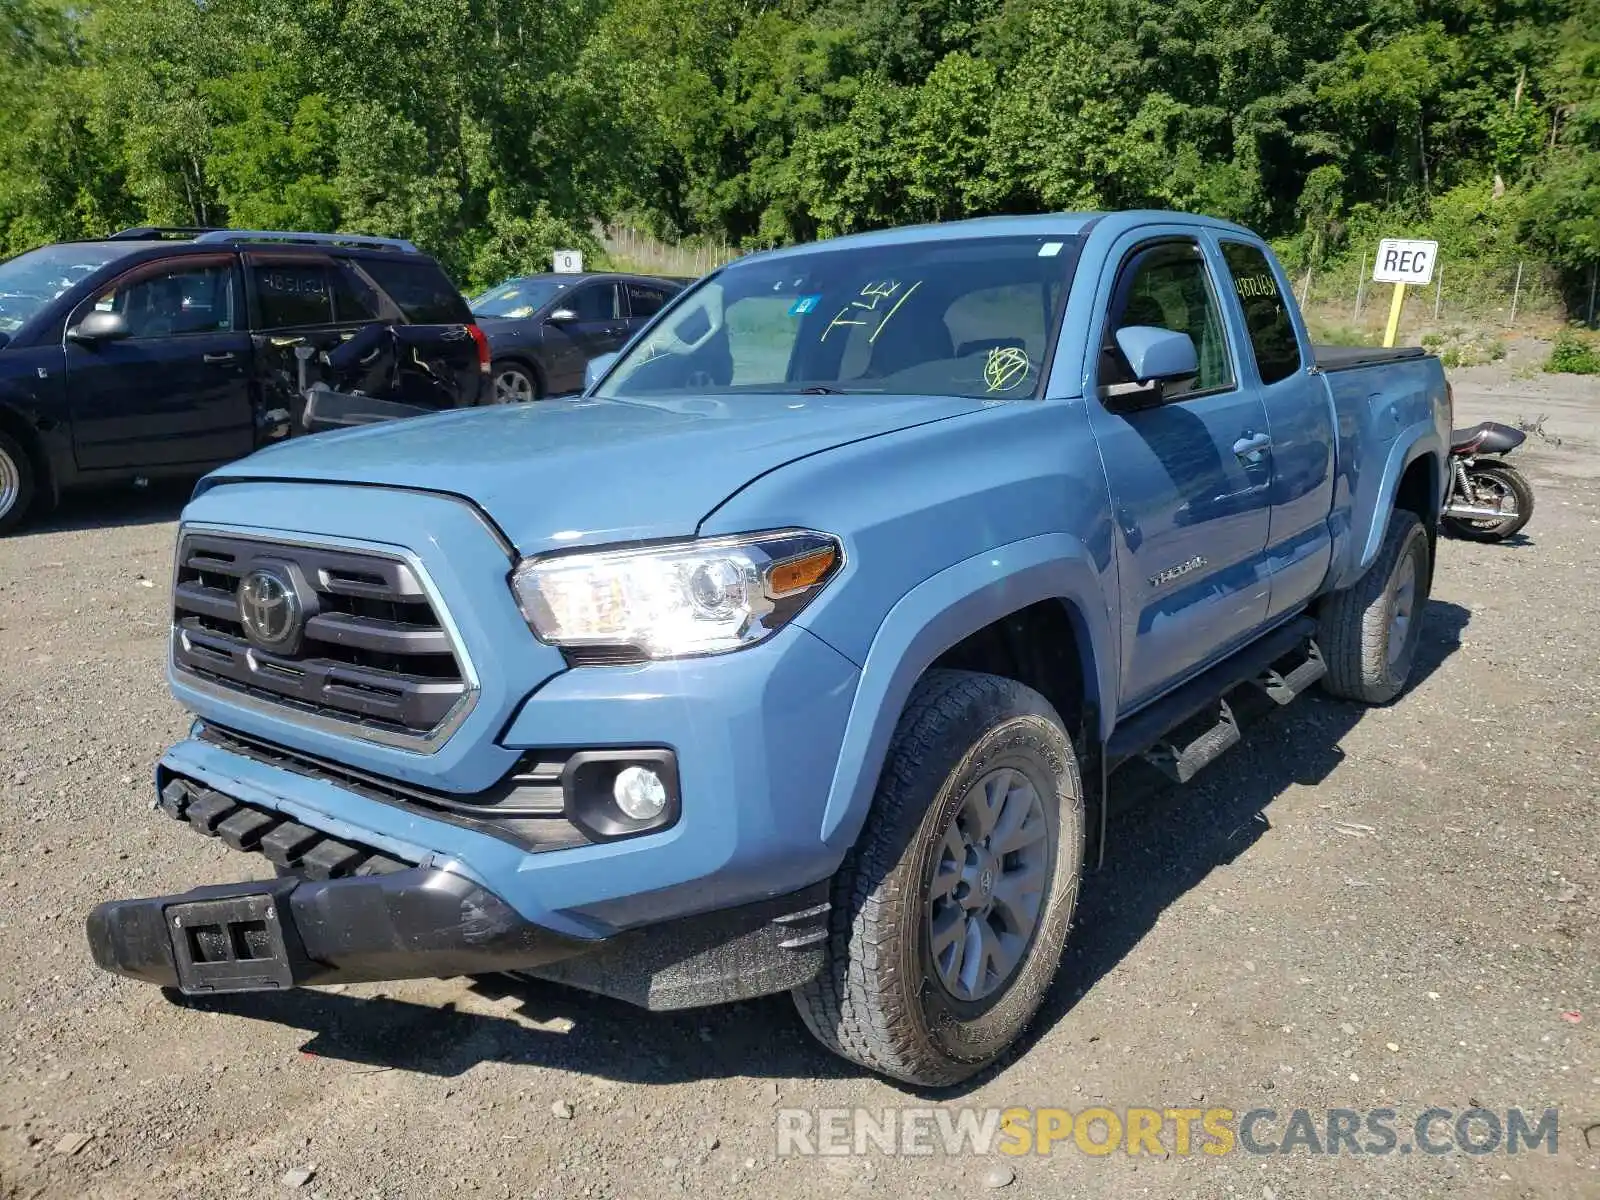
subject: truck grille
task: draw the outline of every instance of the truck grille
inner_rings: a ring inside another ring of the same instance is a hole
[[[176,670],[233,698],[290,710],[317,721],[332,721],[359,737],[402,745],[439,742],[463,719],[477,692],[469,670],[417,572],[406,559],[371,551],[289,543],[202,531],[185,531],[179,541],[173,600],[173,659]],[[261,624],[247,630],[239,594],[247,578],[259,580],[263,572],[293,594],[287,641],[265,641]]]

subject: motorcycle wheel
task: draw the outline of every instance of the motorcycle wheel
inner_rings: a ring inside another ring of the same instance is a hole
[[[1468,470],[1468,481],[1474,493],[1473,502],[1497,505],[1506,515],[1499,519],[1472,519],[1447,517],[1442,521],[1450,532],[1465,539],[1483,542],[1495,542],[1507,539],[1519,532],[1528,524],[1534,509],[1534,493],[1523,476],[1509,464],[1477,464]]]

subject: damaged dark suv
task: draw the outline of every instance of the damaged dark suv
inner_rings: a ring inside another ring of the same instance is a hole
[[[0,533],[6,532],[69,488],[167,476],[197,475],[299,431],[475,405],[486,385],[489,347],[461,295],[438,264],[407,241],[355,235],[146,227],[126,230],[103,240],[47,245],[0,263]]]

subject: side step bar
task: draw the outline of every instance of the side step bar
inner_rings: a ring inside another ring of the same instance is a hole
[[[1137,713],[1117,727],[1105,748],[1106,771],[1139,756],[1178,782],[1184,782],[1241,740],[1238,725],[1225,696],[1237,686],[1253,682],[1280,706],[1290,702],[1326,675],[1326,663],[1312,638],[1317,624],[1311,617],[1300,617],[1283,625]],[[1167,736],[1182,726],[1192,726],[1195,719],[1214,707],[1217,718],[1179,746]],[[1281,660],[1303,653],[1304,659],[1286,674],[1276,669]]]
[[[1168,732],[1206,709],[1233,688],[1262,674],[1276,662],[1310,640],[1316,629],[1315,620],[1302,616],[1279,627],[1118,724],[1107,744],[1105,756],[1108,769],[1139,755],[1158,741]]]
[[[1219,713],[1217,721],[1180,748],[1165,739],[1143,752],[1144,759],[1177,783],[1187,783],[1200,770],[1242,740],[1238,723],[1226,699],[1218,700]],[[1270,666],[1251,681],[1279,706],[1287,705],[1327,674],[1327,667],[1318,646],[1313,640],[1307,644],[1306,658],[1285,675]]]
[[[1315,641],[1310,641],[1306,660],[1284,676],[1270,667],[1254,681],[1272,700],[1281,706],[1287,705],[1328,674],[1326,663]]]
[[[1180,749],[1169,742],[1160,742],[1144,752],[1143,758],[1177,783],[1187,783],[1201,769],[1238,743],[1241,737],[1236,720],[1225,699],[1220,701],[1220,713],[1218,721]]]

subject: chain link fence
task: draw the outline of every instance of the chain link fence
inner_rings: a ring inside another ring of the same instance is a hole
[[[739,256],[739,252],[723,240],[702,240],[670,245],[628,224],[613,224],[598,230],[597,235],[608,257],[619,269],[662,276],[696,278]]]
[[[1593,325],[1597,317],[1594,272],[1575,281],[1548,263],[1531,260],[1494,264],[1443,261],[1436,266],[1433,281],[1425,287],[1408,286],[1402,311],[1399,341],[1413,343],[1426,335],[1449,337],[1470,334],[1493,337],[1548,336],[1575,318]],[[1309,322],[1322,330],[1348,334],[1353,341],[1381,338],[1390,312],[1393,285],[1372,283],[1370,255],[1363,263],[1345,262],[1329,269],[1305,271],[1292,281]]]

